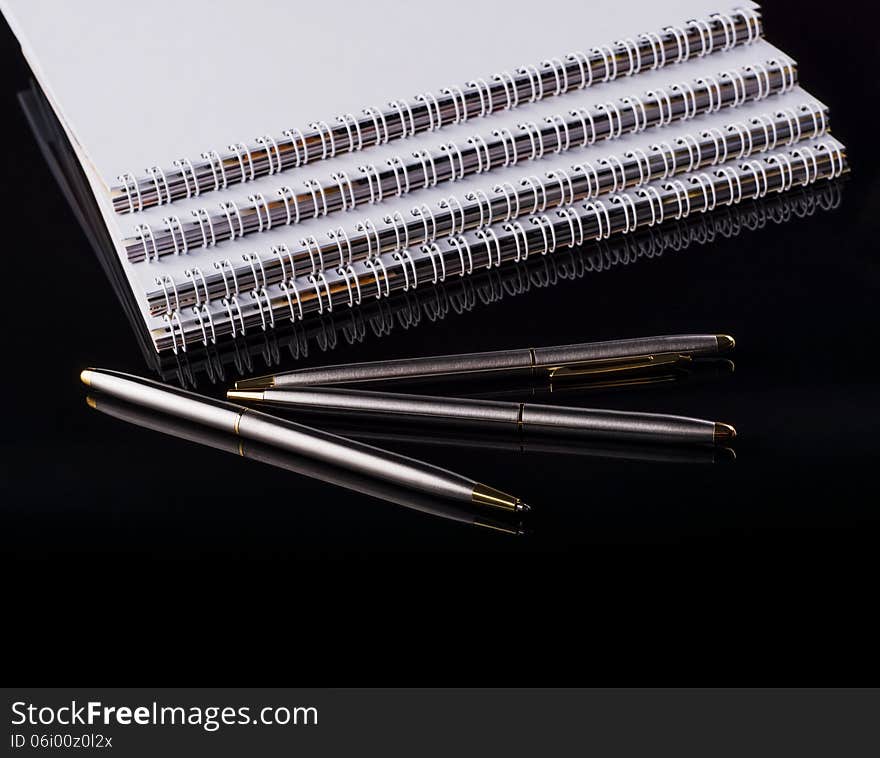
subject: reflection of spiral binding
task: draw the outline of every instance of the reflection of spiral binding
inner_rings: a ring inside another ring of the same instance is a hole
[[[182,157],[174,161],[171,168],[163,171],[164,182],[156,182],[158,167],[149,170],[141,180],[128,173],[117,177],[119,184],[112,189],[114,209],[120,213],[131,213],[174,200],[224,188],[331,157],[452,124],[585,87],[621,76],[626,76],[755,41],[762,34],[760,16],[752,9],[737,9],[733,15],[715,14],[655,33],[645,33],[593,49],[590,53],[576,52],[546,60],[538,66],[530,65],[468,82],[463,88],[455,86],[389,103],[387,109],[364,108],[360,118],[351,113],[340,114],[333,119],[313,121],[306,132],[295,129],[282,130],[280,138],[261,134],[251,146],[240,142],[229,145],[225,155],[213,150],[202,152],[200,163]]]
[[[799,146],[798,153],[805,158],[797,161],[793,153],[782,150],[760,160],[752,159],[737,166],[728,166],[696,175],[703,191],[691,194],[680,180],[660,184],[655,193],[626,192],[611,196],[609,200],[580,203],[568,207],[577,213],[579,227],[576,233],[571,214],[561,209],[551,218],[545,214],[529,217],[522,240],[527,256],[510,233],[493,238],[469,232],[446,240],[439,246],[446,259],[447,275],[458,273],[461,277],[493,262],[495,256],[501,261],[538,254],[573,246],[582,240],[601,240],[634,228],[680,218],[692,213],[703,213],[743,198],[757,199],[771,192],[779,192],[791,184],[837,178],[846,168],[843,148],[834,140],[820,140]],[[407,276],[392,256],[378,256],[365,263],[353,264],[349,273],[360,281],[359,291],[363,297],[384,292],[387,296],[413,281],[436,284],[438,279],[427,274],[437,270],[435,250],[411,250],[413,279]],[[353,299],[351,278],[335,278],[332,288],[324,270],[286,283],[288,288],[306,284],[301,293],[301,313],[329,312]],[[241,334],[263,322],[264,311],[249,303],[242,304],[238,282],[231,272],[233,286],[231,291],[223,269],[231,265],[228,260],[218,267],[223,274],[226,293],[219,306],[203,305],[203,309],[216,308],[218,315],[229,316],[221,321],[214,319],[218,334]],[[157,350],[180,349],[203,338],[195,313],[189,308],[177,312],[178,333],[171,318],[168,325],[152,332]],[[273,286],[267,297],[278,321],[297,320],[298,314],[286,307],[279,288]]]
[[[827,130],[827,118],[823,107],[815,103],[806,103],[801,106],[780,111],[773,117],[761,117],[692,135],[688,133],[671,142],[661,142],[644,151],[639,149],[592,162],[588,161],[546,173],[543,179],[535,175],[524,177],[515,188],[511,183],[498,184],[490,194],[480,190],[459,197],[451,196],[440,202],[436,212],[423,203],[412,210],[413,221],[408,221],[399,213],[384,217],[384,226],[376,226],[368,219],[357,225],[347,237],[349,262],[408,247],[495,223],[506,222],[525,213],[533,213],[669,177],[733,158],[739,158],[804,139],[821,136]],[[300,271],[315,272],[337,247],[336,235],[328,234],[323,244],[313,237],[310,246],[291,249],[289,254]],[[268,283],[277,283],[285,278],[276,257],[264,260]],[[191,283],[180,281],[178,285],[183,305],[193,303]],[[215,276],[209,279],[208,286],[215,297],[222,292],[222,282]],[[159,306],[159,292],[151,292],[147,296],[154,313]],[[245,280],[248,276],[247,269],[239,267],[239,274]]]
[[[685,120],[748,100],[762,99],[773,93],[784,93],[796,84],[796,67],[791,61],[773,61],[687,82],[681,82],[664,90],[598,104],[593,107],[547,117],[541,126],[531,121],[519,123],[515,136],[496,131],[490,141],[481,135],[471,136],[461,148],[451,142],[434,150],[424,149],[411,153],[412,161],[397,155],[389,160],[388,169],[373,177],[366,167],[360,167],[359,176],[351,178],[344,172],[333,173],[325,184],[313,179],[302,182],[307,191],[288,198],[289,187],[277,189],[278,198],[267,202],[261,194],[249,196],[250,206],[236,206],[240,228],[238,236],[261,232],[274,226],[292,223],[290,199],[296,207],[296,219],[310,219],[333,212],[351,210],[363,203],[375,201],[376,193],[387,194],[394,192],[398,195],[491,170],[503,151],[505,166],[521,160],[538,160],[551,151],[557,153],[593,144],[598,140],[614,139],[674,120]],[[211,215],[206,207],[196,211],[216,229],[210,244],[236,237],[235,228],[222,222],[228,218],[227,203],[220,203],[221,212]],[[194,221],[181,230],[189,249],[205,245],[205,237],[201,224]],[[123,240],[128,257],[134,262],[148,259],[140,235]],[[167,231],[154,233],[153,246],[159,256],[171,254],[178,250]],[[708,105],[699,106],[700,96],[705,96]]]
[[[307,358],[314,349],[322,353],[341,345],[354,345],[389,335],[399,329],[409,329],[484,307],[543,288],[554,287],[603,272],[684,251],[692,246],[709,244],[720,238],[728,239],[775,224],[780,224],[839,207],[841,196],[840,183],[832,182],[800,189],[694,216],[671,224],[559,251],[555,256],[537,256],[519,265],[484,270],[471,277],[455,277],[432,287],[400,292],[392,297],[366,300],[358,308],[344,309],[306,321],[298,320],[276,330],[250,331],[243,337],[216,345],[208,338],[204,344],[191,345],[187,352],[162,354],[159,367],[162,379],[193,388],[202,382],[228,384],[231,378],[271,370],[288,362]],[[226,373],[231,365],[232,377]]]

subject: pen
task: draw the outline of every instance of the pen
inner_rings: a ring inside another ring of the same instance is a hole
[[[235,388],[240,390],[273,387],[307,386],[379,381],[473,377],[488,374],[546,376],[601,374],[654,369],[658,366],[672,364],[679,360],[679,355],[712,355],[734,348],[734,338],[727,335],[671,335],[537,348],[529,348],[453,355],[409,358],[301,369],[285,373],[236,381]]]
[[[464,424],[514,431],[575,435],[587,438],[658,442],[678,444],[718,444],[728,442],[735,437],[734,427],[723,423],[674,415],[643,413],[464,398],[450,398],[330,388],[291,387],[259,390],[233,390],[226,393],[230,399],[270,403],[293,408],[334,413],[371,413],[403,419],[416,419],[420,422]]]
[[[274,446],[292,453],[304,455],[357,473],[374,477],[432,495],[456,501],[509,511],[526,511],[530,508],[518,498],[453,472],[411,458],[233,404],[205,397],[150,380],[118,372],[92,368],[82,371],[81,380],[90,388],[138,405],[254,441]]]
[[[428,496],[324,463],[280,450],[272,446],[261,444],[162,414],[153,413],[135,405],[102,396],[85,398],[90,407],[102,413],[134,425],[275,467],[359,493],[429,515],[511,535],[522,535],[523,531],[518,525],[490,519],[442,499]]]

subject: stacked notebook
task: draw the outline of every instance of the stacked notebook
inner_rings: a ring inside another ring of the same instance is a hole
[[[0,0],[5,15],[88,180],[154,350],[178,352],[344,310],[361,310],[399,293],[420,291],[496,269],[515,270],[542,256],[555,256],[593,240],[607,240],[838,177],[847,170],[845,147],[830,135],[827,107],[799,86],[797,63],[767,42],[756,5],[718,0],[628,0],[590,5],[564,0],[542,15],[531,0],[511,0],[503,5],[452,0],[428,16],[389,0],[348,6],[334,14],[325,6],[249,2],[245,24],[239,3],[157,2],[135,8],[107,0]]]

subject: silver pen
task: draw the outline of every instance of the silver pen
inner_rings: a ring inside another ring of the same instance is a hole
[[[371,476],[438,497],[508,511],[525,512],[530,508],[518,498],[461,475],[421,461],[230,403],[205,397],[150,380],[118,372],[91,368],[80,373],[82,382],[93,389],[141,406],[244,438],[308,457],[365,475]]]
[[[361,382],[426,379],[461,377],[473,378],[488,374],[510,376],[518,375],[547,377],[600,375],[655,369],[660,366],[677,363],[681,356],[713,355],[732,349],[735,343],[729,335],[698,334],[694,335],[672,335],[535,348],[528,348],[441,356],[419,357],[301,369],[276,375],[256,377],[237,381],[235,386],[237,390],[339,384]]]
[[[317,480],[428,515],[515,536],[524,534],[519,525],[494,519],[443,499],[430,496],[404,488],[309,458],[284,451],[273,446],[256,443],[169,416],[147,410],[142,407],[103,396],[90,396],[86,398],[88,405],[95,410],[134,425],[288,471],[298,475]]]
[[[289,387],[258,390],[233,390],[226,393],[230,399],[268,403],[293,408],[334,413],[368,413],[401,419],[413,419],[423,423],[449,423],[526,432],[548,432],[594,439],[657,442],[676,444],[723,444],[735,438],[735,428],[725,423],[674,415],[631,412],[463,398],[450,398],[332,388]]]

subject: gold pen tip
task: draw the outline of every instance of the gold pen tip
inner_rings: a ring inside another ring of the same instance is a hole
[[[530,507],[517,497],[480,483],[474,485],[472,492],[472,502],[479,505],[510,511],[522,512],[530,511]]]
[[[255,377],[239,380],[235,382],[235,390],[262,389],[274,387],[275,381],[273,376],[262,376],[260,377]]]
[[[81,371],[80,376],[81,382],[87,386],[91,386],[91,379],[94,372],[92,368]]]
[[[723,445],[735,439],[737,435],[734,427],[728,424],[716,422],[714,426],[714,432],[713,437],[715,445]]]
[[[229,400],[260,401],[262,401],[264,397],[264,393],[261,391],[250,391],[230,390],[226,393]]]
[[[732,336],[724,334],[716,335],[717,347],[719,352],[726,352],[735,348],[735,340]]]
[[[93,409],[97,409],[97,401],[91,396],[87,396],[86,398],[86,402],[89,407]]]

